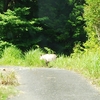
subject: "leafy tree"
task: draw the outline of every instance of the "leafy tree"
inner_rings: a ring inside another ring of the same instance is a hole
[[[2,17],[0,17],[1,39],[2,41],[2,39],[15,44],[23,49],[26,49],[33,46],[34,45],[38,45],[43,48],[46,47],[48,47],[58,53],[62,53],[70,54],[72,51],[75,44],[75,43],[80,42],[81,44],[86,41],[86,33],[83,28],[85,24],[85,22],[83,16],[84,11],[83,10],[83,4],[86,2],[83,0],[59,0],[21,0],[21,4],[20,2],[15,2],[15,0],[13,0],[13,2],[14,3],[9,3],[9,6],[7,12],[4,12],[6,13],[0,15]],[[16,0],[18,1],[20,0]]]
[[[37,26],[35,26],[36,20],[34,19],[29,21],[25,18],[29,12],[28,13],[28,8],[22,8],[24,9],[18,8],[16,9],[14,10],[16,11],[13,11],[9,10],[3,14],[0,14],[0,40],[2,40],[7,41],[16,45],[22,49],[28,48],[32,45],[34,44],[34,45],[38,43],[38,41],[41,41],[37,38],[35,38],[37,32],[42,30],[42,28]]]
[[[8,11],[7,10],[7,9],[14,10],[16,8],[20,8],[18,7],[22,8],[25,7],[30,8],[29,11],[30,9],[28,17],[30,18],[37,17],[38,9],[38,5],[37,0],[4,0],[3,3],[4,1],[4,5],[3,9],[4,7],[4,12]]]
[[[85,42],[87,38],[86,37],[86,33],[83,28],[85,26],[85,22],[83,16],[84,11],[83,10],[83,4],[86,2],[83,0],[67,0],[69,1],[63,0],[54,0],[56,1],[50,0],[47,1],[43,0],[39,0],[39,8],[40,6],[39,13],[39,17],[44,17],[44,16],[48,17],[48,20],[42,22],[43,29],[42,34],[43,32],[42,38],[43,38],[40,45],[49,47],[56,50],[58,52],[63,52],[69,54],[71,53],[75,43],[80,42],[80,43]]]
[[[0,0],[0,11],[2,14],[3,10],[3,0]]]
[[[86,47],[88,48],[93,47],[91,48],[97,47],[98,44],[99,46],[100,36],[100,0],[91,0],[93,1],[89,0],[86,0],[86,3],[84,7],[84,17],[86,21],[86,27],[85,28],[87,32],[88,38],[88,40],[85,44]]]

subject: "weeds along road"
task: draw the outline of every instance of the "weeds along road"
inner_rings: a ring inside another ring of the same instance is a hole
[[[20,93],[17,95],[13,97],[6,99],[9,100],[100,100],[100,95],[98,91],[92,86],[90,84],[87,80],[80,75],[71,71],[61,69],[49,68],[36,68],[32,69],[26,68],[20,68],[14,67],[16,68],[13,68],[16,72],[17,73],[19,78],[18,79],[20,84],[17,88],[19,89]]]

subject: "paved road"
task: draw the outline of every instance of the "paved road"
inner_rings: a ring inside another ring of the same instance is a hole
[[[98,91],[92,86],[91,86],[88,81],[81,76],[80,75],[70,71],[66,70],[57,69],[49,68],[42,68],[30,69],[20,68],[22,69],[15,68],[16,71],[19,76],[19,81],[21,85],[17,87],[21,92],[21,93],[14,97],[7,99],[10,100],[100,100],[100,95]]]

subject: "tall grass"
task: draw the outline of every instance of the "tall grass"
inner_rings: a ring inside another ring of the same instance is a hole
[[[42,50],[38,48],[38,49],[33,50],[35,49],[33,49],[25,53],[24,58],[24,66],[31,66],[40,67],[44,66],[44,61],[41,61],[40,59],[40,55],[43,54]]]
[[[64,55],[59,55],[61,56],[58,56],[56,60],[49,63],[49,67],[50,66],[58,68],[65,68],[69,65],[67,65],[68,61],[67,63],[68,57]]]
[[[87,77],[91,79],[92,79],[93,83],[95,83],[99,85],[100,85],[100,51],[99,53],[100,50],[94,49],[95,50],[90,50],[83,52],[85,53],[76,54],[71,57],[71,63],[68,63],[68,64],[71,68],[72,69],[73,69],[81,73]]]
[[[3,52],[2,56],[0,60],[0,65],[4,65],[15,66],[26,66],[31,67],[29,66],[39,67],[44,66],[45,62],[40,60],[40,55],[44,54],[42,53],[44,52],[40,49],[39,48],[34,50],[35,49],[32,49],[24,53],[21,52],[21,50],[15,47],[11,46],[12,47],[5,48]]]
[[[92,80],[93,80],[93,83],[98,84],[100,87],[100,48],[94,49],[85,50],[84,52],[75,52],[70,56],[62,55],[58,55],[57,59],[56,60],[49,63],[49,66],[58,68],[62,68],[76,71],[82,74]],[[35,49],[32,49],[24,53],[21,52],[18,48],[14,47],[7,47],[9,48],[5,48],[3,54],[2,53],[2,58],[0,60],[0,65],[12,65],[19,66],[36,67],[40,67],[44,66],[45,68],[45,62],[40,60],[40,55],[45,53],[39,48]]]
[[[0,60],[0,65],[17,65],[15,66],[20,65],[21,65],[23,61],[23,55],[20,49],[19,49],[15,47],[11,46],[12,47],[5,48],[2,54],[2,58]]]
[[[86,77],[92,81],[92,83],[97,85],[100,86],[100,50],[98,49],[92,49],[94,50],[89,50],[82,52],[78,53],[74,53],[70,56],[66,56],[62,55],[58,57],[56,61],[50,63],[50,65],[58,68],[62,68],[66,69],[73,70],[84,75]]]
[[[90,50],[83,52],[79,53],[75,53],[72,55],[68,57],[69,56],[62,56],[58,57],[56,61],[55,62],[51,62],[51,66],[52,65],[56,67],[61,68],[72,70],[73,70],[84,75],[86,77],[92,81],[92,83],[97,85],[100,86],[100,52],[99,52],[100,50]]]

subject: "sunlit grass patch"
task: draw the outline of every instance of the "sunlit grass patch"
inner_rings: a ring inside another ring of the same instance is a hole
[[[93,50],[89,50],[84,52],[76,54],[75,54],[69,57],[66,57],[67,61],[66,59],[67,63],[66,61],[67,65],[67,67],[65,68],[70,69],[76,71],[79,73],[80,73],[92,81],[93,84],[96,84],[100,86],[100,52],[98,51],[93,51],[95,50],[91,51]]]
[[[24,60],[24,64],[25,66],[29,66],[40,67],[44,65],[44,61],[41,61],[40,59],[40,55],[44,53],[40,50],[42,49],[37,48],[39,49],[37,49],[33,50],[35,49],[30,50],[27,52],[26,52],[24,57],[25,59]]]
[[[6,99],[17,94],[18,92],[15,88],[14,86],[8,85],[4,86],[6,85],[0,85],[0,100],[8,100]]]
[[[61,55],[59,56],[58,57],[55,61],[51,62],[50,62],[49,66],[53,67],[62,68],[70,70],[73,70],[81,74],[92,81],[92,83],[100,86],[100,51],[94,51],[91,50],[82,52],[78,53],[75,53],[70,56]]]
[[[15,47],[11,46],[12,47],[5,48],[3,52],[2,57],[0,60],[0,65],[14,65],[19,66],[17,65],[22,65],[23,61],[23,55],[20,49],[19,49]]]
[[[81,72],[87,76],[91,77],[92,78],[96,78],[100,77],[100,57],[99,59],[100,54],[97,50],[97,52],[89,51],[90,52],[86,52],[82,54],[78,55],[72,57],[72,61],[76,63],[73,63],[76,68],[79,67],[77,68],[83,69],[80,71],[83,71]]]
[[[67,56],[61,55],[59,56],[58,56],[56,60],[50,62],[49,65],[50,66],[60,68],[66,68],[68,66],[67,61]]]

